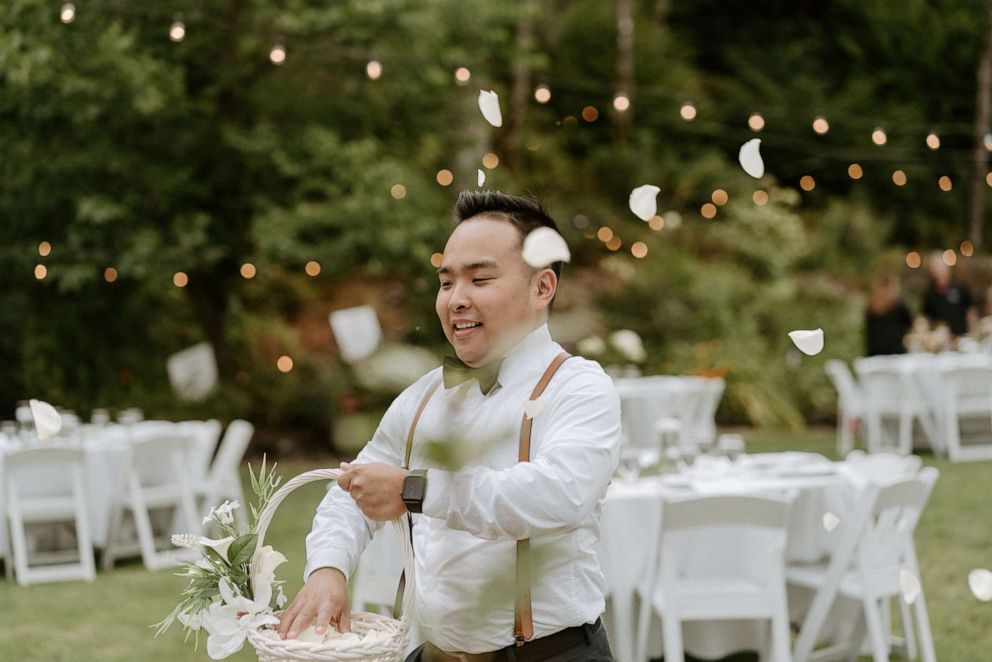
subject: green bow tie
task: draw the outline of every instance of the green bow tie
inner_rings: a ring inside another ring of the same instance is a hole
[[[458,358],[447,355],[444,359],[442,371],[444,387],[448,389],[473,379],[478,381],[480,390],[486,396],[496,384],[502,361],[495,361],[484,366],[476,368],[468,366]]]

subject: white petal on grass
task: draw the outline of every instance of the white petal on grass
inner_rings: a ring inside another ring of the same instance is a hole
[[[629,209],[638,217],[645,221],[650,221],[657,213],[657,202],[656,198],[660,191],[659,187],[654,185],[646,184],[637,187],[632,190],[629,197]]]
[[[811,356],[819,354],[823,350],[824,344],[824,338],[822,329],[818,328],[814,330],[795,330],[788,333],[788,335],[797,348],[804,353]]]
[[[525,262],[535,269],[546,267],[555,262],[569,262],[570,254],[567,244],[560,234],[547,227],[540,227],[529,233],[524,241],[522,255]]]
[[[992,571],[985,569],[974,569],[969,573],[968,580],[969,587],[973,594],[978,600],[986,602],[992,601]]]
[[[32,398],[29,402],[32,415],[38,436],[41,441],[47,441],[59,432],[62,426],[62,420],[60,415],[51,404]]]
[[[498,95],[493,91],[480,90],[479,99],[479,107],[485,119],[493,126],[498,128],[502,126],[502,116],[500,108]]]
[[[547,398],[542,396],[534,400],[529,400],[525,403],[524,410],[525,414],[528,419],[533,419],[537,417],[547,404]]]
[[[921,586],[919,580],[913,572],[906,568],[900,568],[899,575],[899,582],[903,597],[907,604],[912,604],[919,597],[921,590]]]
[[[837,528],[840,523],[840,519],[833,513],[828,511],[823,515],[822,522],[824,528],[827,532],[831,532]]]
[[[746,173],[759,180],[764,174],[764,164],[760,152],[761,139],[755,138],[744,143],[741,147],[739,153],[739,160],[740,164]]]
[[[477,173],[477,183],[478,187],[482,187],[485,183],[486,179],[486,175],[484,171],[478,168]]]

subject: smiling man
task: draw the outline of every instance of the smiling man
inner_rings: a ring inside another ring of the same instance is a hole
[[[554,221],[533,201],[496,192],[462,192],[456,206],[457,223],[445,246],[435,312],[456,355],[418,380],[395,399],[372,438],[353,463],[342,463],[345,474],[319,505],[308,542],[307,582],[280,620],[280,635],[293,638],[311,623],[322,633],[328,624],[350,629],[346,580],[372,535],[386,521],[410,512],[418,514],[413,532],[417,579],[416,616],[428,642],[408,658],[428,662],[449,660],[595,662],[613,660],[600,616],[605,608],[605,582],[595,554],[602,500],[620,453],[620,409],[615,387],[597,363],[565,354],[549,333],[547,324],[561,272],[561,262],[534,269],[522,259],[525,236],[539,227],[556,229]],[[430,442],[468,443],[486,440],[481,457],[455,470],[442,469],[426,452]],[[525,402],[538,396],[543,406],[524,416]]]

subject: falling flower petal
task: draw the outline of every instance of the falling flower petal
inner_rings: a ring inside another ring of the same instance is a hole
[[[823,515],[822,522],[824,528],[827,532],[831,532],[837,528],[840,523],[840,519],[833,513],[828,511]]]
[[[525,414],[528,419],[535,419],[545,407],[547,403],[547,399],[543,396],[542,396],[534,400],[529,400],[525,403],[524,410]]]
[[[644,361],[646,357],[646,352],[641,337],[635,332],[628,329],[613,331],[609,337],[609,344],[615,348],[628,360],[637,363]]]
[[[638,217],[645,221],[651,220],[657,213],[657,202],[656,198],[660,191],[659,187],[654,185],[646,184],[635,188],[631,191],[629,199],[629,208]]]
[[[38,436],[41,441],[46,441],[58,433],[62,425],[62,420],[60,415],[51,404],[32,398],[29,402],[32,415]]]
[[[486,179],[486,175],[484,171],[478,168],[477,173],[477,183],[478,187],[482,187],[485,183]]]
[[[992,572],[987,569],[974,569],[969,573],[968,580],[969,587],[976,598],[981,601],[987,602],[992,600]]]
[[[560,234],[548,227],[539,227],[528,234],[523,245],[522,257],[530,266],[536,269],[546,267],[556,262],[569,262],[570,254],[567,244]]]
[[[481,90],[479,96],[479,107],[485,119],[494,127],[502,127],[502,116],[499,104],[498,95],[493,91],[489,91]]]
[[[919,580],[913,572],[906,568],[900,568],[899,577],[899,582],[903,597],[907,604],[912,604],[919,597],[921,590],[921,586]]]
[[[804,353],[811,356],[819,354],[823,350],[824,344],[823,330],[819,328],[814,330],[795,330],[788,333],[788,335],[797,348]]]
[[[759,180],[764,174],[764,164],[760,152],[760,139],[755,138],[744,143],[740,149],[739,154],[739,160],[740,164],[746,173]]]

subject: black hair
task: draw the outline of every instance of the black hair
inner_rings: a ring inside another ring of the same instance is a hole
[[[456,224],[481,216],[509,222],[518,230],[522,244],[528,234],[537,228],[546,227],[558,232],[557,224],[538,200],[528,197],[515,196],[492,190],[469,190],[460,192],[455,206]],[[563,264],[560,260],[549,265],[560,281]]]

